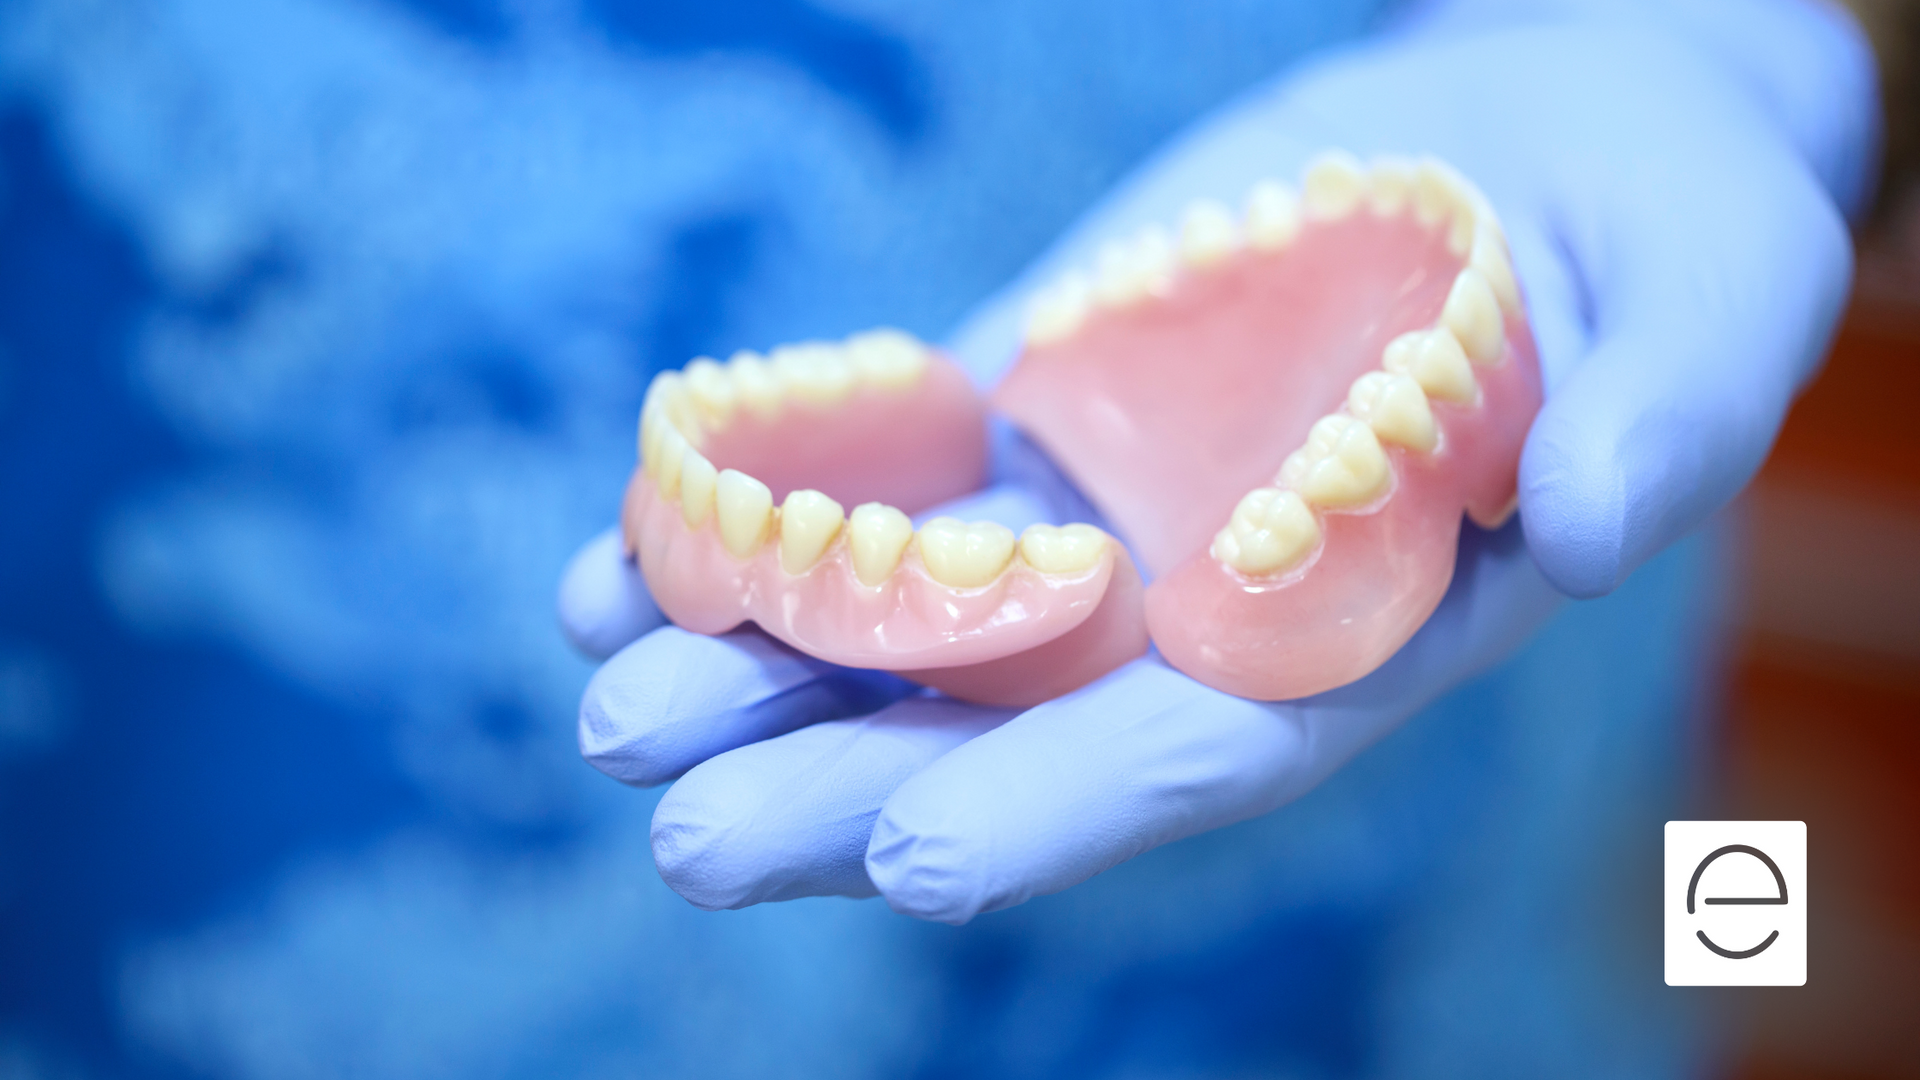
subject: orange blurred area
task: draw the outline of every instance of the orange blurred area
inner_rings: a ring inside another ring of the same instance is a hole
[[[1724,818],[1806,820],[1809,840],[1809,974],[1807,986],[1729,992],[1745,1033],[1736,1080],[1879,1080],[1920,1076],[1920,412],[1920,292],[1909,290],[1911,265],[1868,248],[1855,302],[1822,375],[1794,409],[1774,453],[1745,501],[1749,525],[1741,627],[1724,747]]]

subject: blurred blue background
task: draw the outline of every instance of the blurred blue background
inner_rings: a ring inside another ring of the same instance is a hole
[[[1613,599],[1572,610],[1510,667],[1457,695],[1288,812],[1156,852],[1076,890],[955,930],[894,917],[880,902],[812,901],[735,913],[699,913],[659,884],[646,843],[656,793],[624,789],[579,762],[572,723],[589,666],[564,646],[551,617],[553,585],[570,551],[613,519],[646,378],[693,356],[889,322],[937,338],[1157,143],[1210,104],[1377,23],[1379,3],[1111,0],[678,4],[620,0],[14,0],[0,5],[0,1077],[1029,1077],[1659,1076],[1687,1072],[1702,1050],[1658,987],[1654,843],[1680,785],[1695,671],[1712,645],[1710,552],[1697,543],[1667,555]]]

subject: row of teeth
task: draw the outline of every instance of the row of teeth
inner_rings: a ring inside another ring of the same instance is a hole
[[[1299,192],[1276,180],[1261,181],[1250,189],[1238,218],[1224,203],[1210,199],[1192,201],[1183,212],[1177,233],[1153,224],[1131,237],[1103,244],[1091,271],[1072,270],[1034,295],[1030,304],[1026,331],[1028,343],[1040,346],[1070,337],[1097,307],[1116,309],[1170,293],[1182,268],[1199,273],[1218,266],[1242,250],[1272,253],[1289,246],[1305,222],[1333,222],[1365,209],[1381,217],[1412,213],[1420,225],[1445,229],[1450,250],[1482,274],[1504,306],[1517,311],[1518,295],[1500,227],[1486,199],[1472,184],[1445,163],[1431,158],[1381,157],[1367,164],[1345,151],[1328,151],[1309,161]]]
[[[853,335],[840,342],[810,341],[777,347],[764,357],[752,351],[738,351],[724,364],[709,357],[698,357],[678,372],[663,372],[652,381],[642,415],[644,440],[648,416],[660,411],[686,436],[698,443],[706,431],[723,429],[742,408],[764,420],[774,418],[792,400],[820,407],[833,406],[863,387],[886,390],[905,390],[918,383],[931,360],[927,345],[899,330],[881,328]]]
[[[941,584],[962,589],[986,587],[1019,561],[1042,574],[1069,575],[1092,570],[1105,550],[1106,535],[1090,525],[1033,525],[1018,536],[999,523],[935,517],[916,531],[904,511],[877,502],[860,505],[848,516],[839,503],[815,489],[795,490],[776,508],[768,485],[735,469],[718,469],[697,449],[704,431],[723,425],[742,407],[764,418],[775,415],[789,395],[821,406],[837,403],[861,384],[902,389],[917,381],[929,361],[925,345],[900,331],[878,330],[855,335],[840,344],[812,343],[775,349],[766,359],[740,352],[724,365],[705,358],[690,363],[683,373],[666,372],[655,378],[642,411],[640,445],[642,467],[664,500],[678,503],[685,525],[696,530],[712,520],[724,549],[742,562],[756,557],[768,544],[777,544],[780,565],[788,575],[804,575],[843,542],[856,576],[863,585],[878,586],[894,574],[912,545],[928,575]]]
[[[1278,575],[1298,566],[1319,544],[1322,532],[1316,510],[1352,509],[1373,503],[1390,489],[1392,469],[1382,444],[1395,444],[1413,453],[1432,454],[1441,440],[1430,403],[1434,399],[1467,406],[1480,398],[1475,367],[1498,363],[1506,347],[1503,311],[1519,315],[1517,293],[1503,291],[1478,257],[1457,274],[1436,327],[1403,334],[1386,345],[1380,370],[1365,373],[1352,384],[1343,410],[1321,418],[1311,428],[1305,445],[1286,458],[1272,486],[1255,489],[1242,499],[1212,545],[1214,558],[1248,576]],[[1490,213],[1479,210],[1479,236],[1499,244],[1498,265],[1503,272],[1509,263]]]

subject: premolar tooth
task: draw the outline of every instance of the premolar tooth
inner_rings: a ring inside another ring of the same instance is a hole
[[[748,559],[758,552],[766,540],[772,525],[773,505],[770,489],[757,479],[733,469],[725,469],[718,474],[715,489],[716,516],[720,538],[725,549],[736,558]]]
[[[1229,208],[1216,200],[1207,199],[1191,202],[1183,214],[1180,239],[1182,255],[1190,265],[1207,266],[1223,260],[1235,251],[1240,241],[1238,229]]]
[[[1478,270],[1468,267],[1458,274],[1443,308],[1441,324],[1455,336],[1470,359],[1479,364],[1490,364],[1499,360],[1505,345],[1503,320],[1499,303],[1489,282]]]
[[[1058,527],[1047,524],[1034,524],[1020,535],[1019,548],[1023,560],[1034,569],[1046,574],[1072,574],[1086,571],[1098,563],[1105,549],[1107,538],[1105,533],[1090,525],[1076,523]]]
[[[1264,180],[1254,185],[1247,197],[1244,217],[1245,231],[1249,244],[1256,249],[1274,250],[1285,246],[1297,236],[1300,225],[1299,199],[1291,189],[1278,181]]]
[[[1267,487],[1253,490],[1237,504],[1227,527],[1217,534],[1212,547],[1213,557],[1249,576],[1272,574],[1295,566],[1319,543],[1321,532],[1316,519],[1298,493]]]
[[[723,426],[730,418],[735,407],[737,394],[734,385],[725,368],[712,358],[699,357],[689,363],[684,370],[685,385],[694,407],[704,423],[716,427]]]
[[[904,389],[916,383],[929,365],[929,351],[925,345],[911,335],[893,328],[877,328],[850,336],[845,343],[845,355],[858,377],[867,384],[887,389]]]
[[[1012,559],[1016,537],[1011,530],[995,522],[982,521],[969,524],[950,517],[936,517],[922,526],[917,535],[920,557],[930,576],[939,583],[957,588],[976,588],[989,584],[1003,571]]]
[[[826,342],[804,342],[777,348],[769,355],[769,362],[787,384],[788,392],[815,405],[832,405],[845,398],[852,391],[854,375],[853,368],[840,348]]]
[[[1388,372],[1406,375],[1415,380],[1429,397],[1463,404],[1471,402],[1477,394],[1477,384],[1470,362],[1459,342],[1447,328],[1440,327],[1430,330],[1409,332],[1393,340],[1383,352],[1383,366]]]
[[[1175,260],[1172,242],[1165,229],[1150,225],[1130,241],[1112,241],[1102,247],[1098,260],[1098,275],[1094,287],[1095,296],[1104,304],[1114,307],[1126,306],[1150,294],[1164,294],[1170,286]]]
[[[780,555],[782,567],[789,575],[803,574],[817,563],[842,529],[844,517],[841,505],[824,494],[815,490],[804,489],[791,492],[783,502],[780,515]]]
[[[1477,227],[1468,266],[1480,273],[1487,281],[1502,308],[1516,317],[1522,314],[1519,293],[1508,252],[1497,225],[1482,215]]]
[[[1366,194],[1367,179],[1364,167],[1356,157],[1343,151],[1328,151],[1316,156],[1307,166],[1302,183],[1302,206],[1309,217],[1328,220],[1344,218],[1356,209]]]
[[[875,502],[860,505],[853,510],[848,523],[849,546],[854,570],[859,582],[869,586],[879,585],[891,575],[899,564],[906,548],[913,538],[913,527],[907,515],[894,507]]]
[[[1370,171],[1368,186],[1368,205],[1373,212],[1382,216],[1390,216],[1402,212],[1411,200],[1414,183],[1414,163],[1408,159],[1393,157],[1384,157],[1375,160]]]
[[[1329,507],[1348,507],[1370,503],[1386,488],[1390,471],[1385,453],[1371,427],[1351,417],[1335,414],[1321,418],[1310,431],[1306,446],[1286,459],[1280,478],[1312,505]]]
[[[689,528],[698,528],[706,522],[714,511],[717,475],[712,463],[697,451],[689,449],[683,456],[679,494],[683,519]]]
[[[1416,215],[1421,224],[1430,227],[1448,219],[1453,212],[1455,199],[1451,173],[1441,162],[1430,158],[1420,160],[1415,167],[1413,191],[1413,203]]]
[[[659,462],[656,479],[659,492],[663,498],[672,499],[678,496],[684,458],[690,449],[688,442],[671,422],[660,424],[661,433],[658,439]]]
[[[1092,287],[1085,274],[1074,270],[1036,293],[1031,299],[1028,310],[1027,339],[1031,344],[1042,345],[1062,340],[1072,335],[1086,319],[1092,300]]]
[[[763,419],[769,419],[780,412],[785,391],[784,381],[780,373],[759,354],[743,349],[732,356],[727,366],[740,402]]]
[[[1402,374],[1374,371],[1361,376],[1351,387],[1348,399],[1349,410],[1355,418],[1367,424],[1380,439],[1424,453],[1431,452],[1437,444],[1438,432],[1426,394],[1412,378]]]

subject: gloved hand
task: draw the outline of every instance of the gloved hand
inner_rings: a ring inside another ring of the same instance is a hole
[[[1461,680],[1500,660],[1552,612],[1561,595],[1596,597],[1732,497],[1759,467],[1794,395],[1815,370],[1848,290],[1851,256],[1844,215],[1862,202],[1875,135],[1871,58],[1850,22],[1812,0],[1710,0],[1640,5],[1621,0],[1468,0],[1418,12],[1406,29],[1288,77],[1207,119],[1145,166],[954,338],[953,350],[985,386],[1015,355],[1022,296],[1106,237],[1173,216],[1191,196],[1233,197],[1263,175],[1294,176],[1308,154],[1332,145],[1367,154],[1435,152],[1483,188],[1505,223],[1540,350],[1548,396],[1522,455],[1520,518],[1491,535],[1465,526],[1454,584],[1432,620],[1386,665],[1358,683],[1306,700],[1274,704],[1235,699],[1188,679],[1150,655],[1077,692],[1018,714],[949,702],[883,675],[846,671],[798,655],[751,630],[711,639],[664,626],[623,648],[593,679],[581,708],[580,745],[596,766],[629,783],[657,784],[685,772],[654,815],[654,857],[668,884],[710,909],[816,894],[883,895],[897,911],[953,923],[1066,887],[1157,845],[1269,811],[1296,797]],[[577,556],[562,592],[562,621],[582,647],[602,655],[659,621],[609,535]],[[961,512],[1021,527],[1032,520],[1093,519],[1028,446],[1001,432],[994,487]]]

